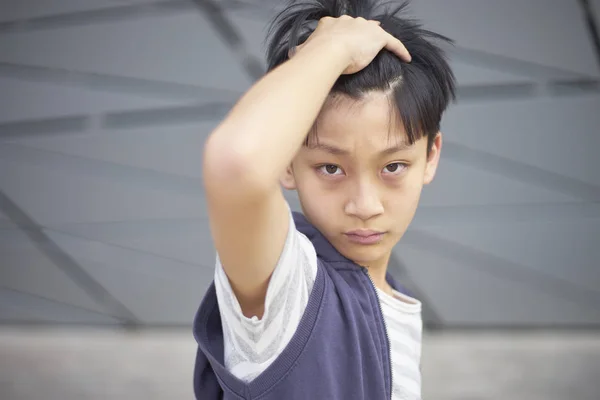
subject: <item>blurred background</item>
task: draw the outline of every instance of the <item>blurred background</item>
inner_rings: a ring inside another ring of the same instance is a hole
[[[0,399],[146,399],[191,398],[195,344],[191,331],[192,318],[213,275],[214,259],[200,178],[203,141],[241,94],[264,72],[263,42],[266,24],[284,2],[273,0],[0,0]],[[395,251],[390,270],[423,301],[426,328],[423,359],[424,399],[600,399],[600,103],[600,0],[414,0],[410,11],[430,29],[454,38],[456,45],[447,49],[459,83],[458,100],[442,119],[445,139],[440,168],[434,184],[426,188],[415,221]],[[287,194],[293,209],[300,209],[294,193]]]

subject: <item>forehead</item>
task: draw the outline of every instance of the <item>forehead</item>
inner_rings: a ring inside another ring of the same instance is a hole
[[[397,118],[397,114],[389,97],[381,92],[373,92],[358,100],[341,95],[329,98],[323,107],[315,123],[314,132],[317,138],[309,139],[309,147],[316,142],[340,145],[356,149],[376,149],[407,143],[407,136],[402,124]]]

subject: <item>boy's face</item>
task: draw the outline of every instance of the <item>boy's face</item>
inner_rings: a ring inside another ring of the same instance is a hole
[[[441,148],[441,134],[436,137],[431,151],[427,154],[427,138],[423,137],[409,146],[405,132],[401,124],[392,123],[390,104],[387,96],[380,92],[375,92],[358,101],[343,97],[336,99],[335,104],[326,103],[317,121],[318,142],[301,148],[282,179],[283,186],[288,189],[296,189],[305,215],[342,255],[363,266],[376,267],[387,265],[392,248],[403,235],[415,213],[423,185],[433,180]]]

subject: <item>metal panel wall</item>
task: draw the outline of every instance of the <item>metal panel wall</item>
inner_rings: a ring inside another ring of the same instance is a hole
[[[258,77],[264,67],[262,42],[266,23],[281,3],[276,1],[99,0],[94,2],[29,0],[0,3],[0,321],[108,324],[188,325],[212,276],[214,258],[200,181],[202,146],[206,136],[238,97]],[[415,221],[396,249],[391,269],[425,301],[427,323],[440,326],[600,326],[600,161],[596,154],[600,144],[600,55],[588,22],[600,19],[599,1],[485,0],[413,0],[412,10],[428,27],[457,40],[449,52],[460,85],[458,102],[451,107],[443,122],[445,141],[439,174],[434,184],[426,188]],[[289,193],[290,203],[298,209],[297,198]]]

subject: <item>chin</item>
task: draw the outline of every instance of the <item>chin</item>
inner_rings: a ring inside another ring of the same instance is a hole
[[[360,265],[367,265],[380,260],[386,256],[390,251],[380,245],[370,246],[362,246],[346,246],[342,252],[341,251],[342,255]]]

